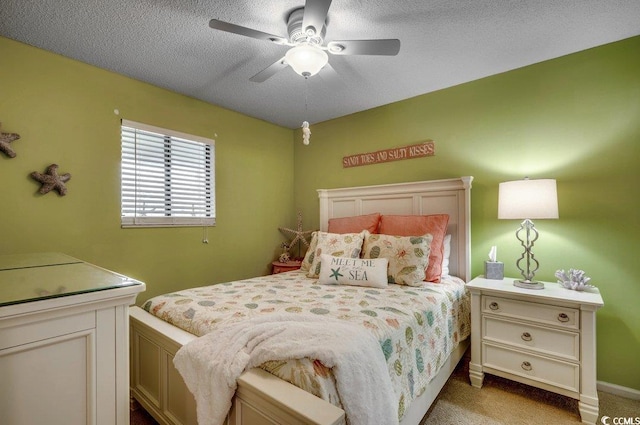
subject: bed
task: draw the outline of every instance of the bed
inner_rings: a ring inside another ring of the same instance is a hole
[[[314,291],[319,294],[312,307],[317,315],[347,307],[328,304],[329,299],[355,298],[357,303],[368,303],[363,313],[352,317],[353,321],[368,322],[361,316],[380,316],[368,323],[388,324],[377,331],[384,352],[385,332],[392,332],[400,305],[377,305],[381,299],[390,300],[400,296],[392,291],[410,292],[411,302],[416,302],[422,290],[430,294],[431,302],[441,303],[443,312],[455,310],[460,317],[468,314],[463,302],[464,283],[470,279],[470,193],[472,176],[452,179],[336,189],[318,190],[320,209],[320,230],[326,232],[332,219],[378,213],[384,215],[415,215],[448,214],[447,234],[450,238],[449,275],[456,277],[418,288],[392,285],[385,289],[323,286],[309,281],[304,271],[295,271],[240,281],[177,292],[131,309],[131,394],[161,424],[196,425],[196,405],[194,399],[174,365],[173,359],[180,348],[206,334],[208,329],[205,322],[217,321],[219,317],[202,320],[180,320],[180,316],[192,319],[193,311],[184,309],[174,318],[165,308],[166,303],[180,305],[194,302],[196,296],[205,296],[198,303],[205,304],[226,289],[243,301],[244,311],[229,313],[252,316],[259,310],[275,313],[296,310],[295,303]],[[306,391],[290,383],[296,379],[286,379],[296,371],[312,368],[310,374],[323,375],[321,367],[311,359],[306,364],[283,367],[283,362],[271,362],[245,371],[237,380],[237,387],[226,422],[230,424],[338,424],[346,422],[344,407],[330,385],[310,383]],[[410,389],[406,390],[406,373],[393,384],[395,388],[404,385],[406,397],[398,414],[403,425],[419,423],[469,345],[468,326],[463,324],[464,331],[452,330],[452,324],[457,326],[458,319],[444,318],[449,337],[437,359],[418,361],[420,372],[429,368],[428,385],[420,385],[416,375],[409,373]],[[261,290],[276,292],[287,287],[298,288],[298,293],[282,295],[277,303],[263,305],[267,300]],[[411,330],[411,344],[419,344],[418,335],[423,336],[420,330]],[[391,341],[385,356],[388,360],[394,350]],[[441,301],[434,301],[440,291],[448,307]],[[432,322],[437,319],[422,320],[416,314],[417,322]],[[242,298],[247,296],[255,297],[254,302]],[[447,293],[449,286],[453,292]]]

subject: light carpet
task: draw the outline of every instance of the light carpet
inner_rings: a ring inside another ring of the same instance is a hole
[[[469,358],[464,357],[423,419],[420,425],[472,425],[565,425],[581,423],[577,400],[573,399],[490,375],[486,375],[482,389],[473,388],[469,383],[468,368]],[[607,423],[614,424],[614,418],[633,418],[630,423],[618,419],[618,424],[627,423],[636,424],[640,421],[640,405],[640,400],[633,400],[602,392],[598,392],[600,403],[600,418],[607,416],[611,418]],[[136,403],[132,403],[131,425],[157,425],[157,423]]]
[[[577,400],[502,378],[486,374],[482,389],[476,389],[469,384],[468,366],[469,360],[466,356],[460,363],[420,424],[456,425],[463,424],[494,425],[548,425],[581,424]],[[640,418],[640,400],[633,400],[602,392],[598,392],[600,404],[600,420],[604,415],[612,418],[608,423],[614,423],[613,418]]]

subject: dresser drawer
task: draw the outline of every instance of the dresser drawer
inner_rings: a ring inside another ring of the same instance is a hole
[[[579,310],[571,308],[515,300],[490,296],[482,296],[482,312],[502,316],[516,318],[522,320],[529,320],[537,322],[541,324],[546,324],[571,329],[579,329]]]
[[[520,322],[506,320],[499,318],[489,316],[483,316],[483,340],[491,341],[526,349],[532,350],[542,354],[557,356],[570,360],[579,361],[580,349],[578,332],[567,331]]]
[[[523,377],[546,384],[562,388],[566,390],[580,392],[579,379],[580,368],[578,364],[566,362],[519,351],[483,343],[482,345],[483,359],[483,366]]]

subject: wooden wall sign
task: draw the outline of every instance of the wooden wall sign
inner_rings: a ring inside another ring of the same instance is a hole
[[[432,139],[418,144],[401,147],[388,149],[367,153],[357,154],[343,157],[342,163],[344,168],[360,166],[409,159],[435,155],[435,145]]]

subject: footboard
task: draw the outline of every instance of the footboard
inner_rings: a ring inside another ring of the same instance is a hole
[[[173,364],[173,356],[182,346],[197,337],[156,318],[136,306],[130,309],[131,390],[132,396],[162,425],[197,425],[195,401]],[[227,425],[298,424],[336,425],[345,423],[344,411],[325,401],[260,369],[252,369],[242,374],[238,381],[238,386],[227,421]]]

